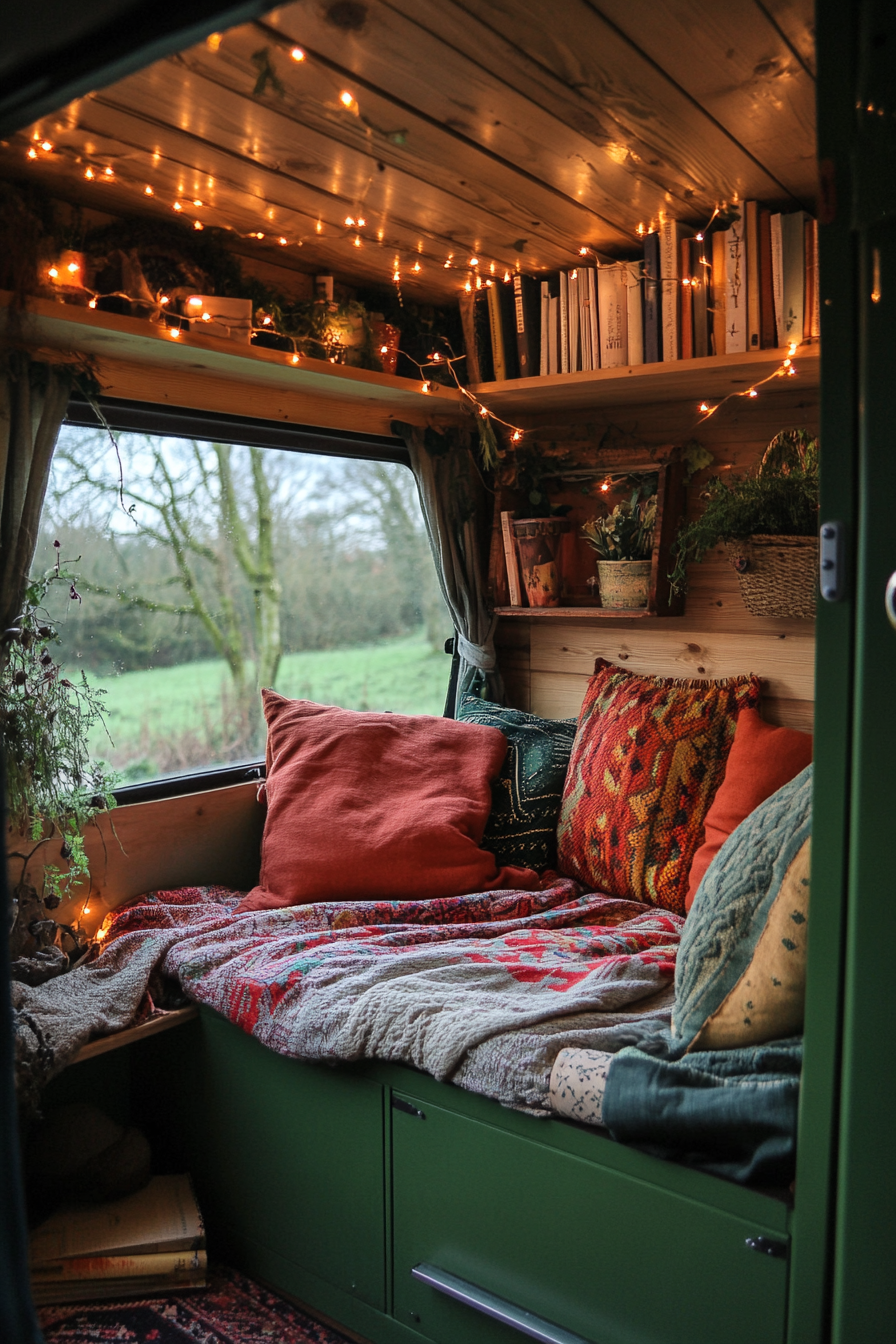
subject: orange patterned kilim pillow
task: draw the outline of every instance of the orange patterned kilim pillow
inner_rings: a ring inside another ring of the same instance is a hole
[[[689,872],[694,855],[704,838],[704,819],[722,778],[740,709],[759,706],[759,678],[749,676],[721,681],[688,681],[640,676],[598,659],[582,706],[565,785],[558,829],[558,868],[591,890],[655,905],[684,915]]]

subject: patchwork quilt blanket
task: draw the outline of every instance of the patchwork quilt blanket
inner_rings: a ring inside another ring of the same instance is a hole
[[[94,1033],[128,1026],[158,975],[176,978],[188,999],[211,1007],[280,1054],[307,1060],[340,1061],[375,1059],[402,1062],[515,1107],[547,1114],[551,1068],[560,1048],[572,1046],[616,1052],[670,1021],[676,951],[683,919],[650,906],[587,892],[573,880],[549,876],[539,892],[501,891],[436,900],[329,903],[235,915],[242,893],[213,887],[153,892],[122,906],[110,917],[101,955],[93,963],[37,989],[15,986],[21,1052],[35,1049],[34,1033],[57,1069]]]

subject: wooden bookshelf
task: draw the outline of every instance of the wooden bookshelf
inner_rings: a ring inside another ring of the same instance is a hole
[[[470,389],[500,416],[567,413],[589,408],[693,400],[714,403],[734,393],[743,392],[779,369],[788,355],[787,348],[736,355],[724,355],[575,373],[559,374],[475,385]],[[819,384],[819,344],[812,344],[799,348],[793,358],[795,377],[777,379],[766,385],[769,390],[785,386],[816,389]]]

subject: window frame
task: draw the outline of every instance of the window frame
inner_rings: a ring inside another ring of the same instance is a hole
[[[107,397],[90,400],[76,391],[70,398],[64,424],[78,427],[209,440],[247,447],[270,448],[302,453],[395,463],[411,469],[411,457],[403,441],[397,437],[348,431]],[[117,806],[133,805],[264,780],[266,763],[262,760],[197,770],[123,786],[113,791]],[[452,717],[457,658],[455,638],[445,650],[453,654],[446,690],[445,715]]]

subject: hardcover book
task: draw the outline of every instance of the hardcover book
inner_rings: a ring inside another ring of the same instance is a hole
[[[761,346],[760,291],[761,289],[761,258],[759,234],[759,207],[757,201],[747,201],[744,208],[745,222],[747,309],[747,351],[759,350]]]
[[[656,231],[646,234],[644,245],[643,309],[644,319],[644,363],[658,362],[662,360],[662,332],[660,310],[659,278],[660,274],[659,235]]]
[[[600,368],[624,367],[627,363],[627,273],[624,262],[602,267],[597,270],[597,284],[600,342]]]
[[[739,220],[733,223],[725,233],[726,303],[726,316],[725,337],[726,353],[745,353],[747,348],[747,303],[745,242],[743,222]]]
[[[627,307],[627,340],[628,344],[627,361],[630,366],[644,364],[642,281],[642,262],[635,261],[623,263],[626,287]]]
[[[688,235],[688,231],[678,220],[664,220],[659,231],[660,247],[660,302],[662,325],[662,361],[671,361],[680,358],[680,256],[682,239]]]
[[[513,278],[514,309],[520,377],[534,377],[540,370],[541,330],[541,307],[540,284],[536,279],[516,273]]]

